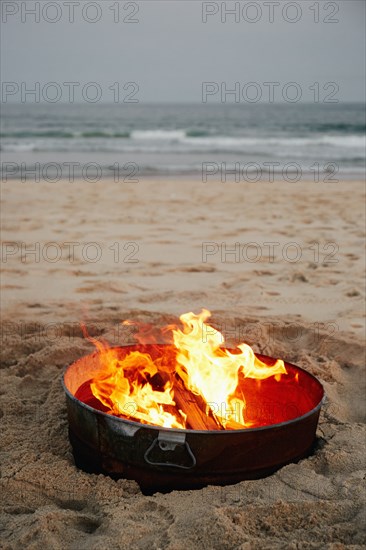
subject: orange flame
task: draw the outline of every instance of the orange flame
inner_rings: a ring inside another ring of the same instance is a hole
[[[224,339],[219,331],[212,332],[212,328],[204,323],[211,315],[208,310],[203,309],[200,315],[196,316],[192,313],[183,314],[180,318],[184,326],[183,331],[177,330],[173,331],[175,347],[179,350],[177,355],[178,371],[188,389],[203,396],[209,406],[220,404],[221,412],[215,412],[224,427],[228,421],[243,423],[244,416],[245,398],[239,399],[234,396],[239,380],[239,373],[242,372],[246,378],[263,379],[286,372],[283,361],[278,360],[274,366],[269,366],[257,359],[251,347],[246,344],[239,344],[238,349],[242,352],[234,355],[227,350],[219,348]]]
[[[121,359],[116,348],[111,348],[106,344],[88,337],[96,346],[100,354],[101,370],[90,383],[91,392],[106,408],[108,413],[132,419],[144,423],[172,428],[186,428],[194,423],[190,416],[191,407],[183,407],[180,399],[180,409],[177,405],[178,393],[177,381],[181,381],[189,402],[205,403],[203,415],[211,418],[211,422],[216,422],[217,429],[247,428],[251,423],[245,421],[245,397],[240,379],[251,378],[259,381],[271,377],[278,381],[286,371],[283,360],[278,360],[271,367],[259,360],[247,344],[240,344],[233,353],[220,347],[224,340],[222,334],[205,323],[211,314],[208,310],[203,309],[199,316],[192,313],[183,314],[180,319],[184,329],[173,326],[166,327],[165,332],[171,332],[174,344],[175,364],[166,365],[173,358],[162,350],[162,356],[154,359],[147,353],[132,351]]]

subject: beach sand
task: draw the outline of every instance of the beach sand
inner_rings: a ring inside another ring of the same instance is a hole
[[[303,182],[212,183],[185,179],[149,178],[136,183],[112,182],[2,183],[2,274],[1,465],[1,549],[58,549],[196,549],[365,548],[365,464],[364,251],[364,184],[360,182],[319,183]],[[320,419],[314,456],[285,467],[266,479],[242,482],[233,486],[144,496],[135,482],[87,474],[75,468],[68,438],[65,399],[60,380],[64,367],[93,348],[83,337],[78,324],[83,320],[93,335],[102,336],[112,344],[131,342],[132,336],[119,322],[128,318],[162,326],[188,310],[198,312],[204,307],[212,310],[212,322],[233,345],[244,340],[263,353],[287,359],[316,375],[323,383],[327,397]]]

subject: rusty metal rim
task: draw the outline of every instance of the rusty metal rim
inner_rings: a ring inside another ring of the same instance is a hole
[[[326,397],[323,385],[316,377],[304,369],[284,360],[285,366],[288,365],[298,370],[303,372],[319,384],[322,390],[322,398],[316,406],[305,414],[284,422],[262,426],[255,428],[247,428],[231,430],[195,430],[171,428],[149,424],[144,424],[115,416],[96,409],[86,404],[75,397],[68,389],[65,384],[65,374],[74,364],[76,361],[64,369],[61,381],[63,388],[68,397],[79,405],[94,413],[122,423],[127,423],[134,427],[143,428],[147,428],[159,431],[167,431],[171,433],[177,433],[221,435],[226,435],[234,433],[244,433],[268,430],[285,426],[291,424],[299,422],[318,411],[326,400]],[[272,359],[272,357],[260,354],[254,354],[265,358]],[[115,346],[119,348],[126,347],[132,347],[134,344],[126,346]],[[95,352],[89,355],[99,354]],[[83,356],[81,359],[87,356]]]

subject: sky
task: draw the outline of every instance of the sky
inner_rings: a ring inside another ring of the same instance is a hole
[[[283,101],[283,95],[301,93],[301,101],[310,102],[316,93],[320,94],[320,100],[333,91],[339,100],[344,102],[363,101],[365,97],[365,0],[339,0],[335,2],[300,0],[296,2],[203,2],[196,0],[122,2],[114,0],[66,2],[62,1],[19,2],[2,0],[1,29],[1,79],[6,101],[22,101],[21,92],[39,84],[41,101],[44,87],[46,97],[61,94],[59,101],[70,101],[70,86],[64,82],[74,82],[74,98],[76,102],[84,92],[91,97],[101,93],[101,101],[112,102],[118,93],[123,98],[136,96],[140,102],[178,102],[201,103],[204,82],[214,83],[207,101],[221,101],[221,90],[229,90],[237,86],[239,101],[244,97],[253,97],[258,89],[262,94],[261,101],[269,98],[268,82],[276,82],[273,95],[275,101]],[[224,13],[236,6],[235,14]],[[47,87],[50,82],[56,83],[58,88]],[[97,87],[87,87],[92,82],[97,83]],[[296,83],[296,87],[289,88],[288,83]],[[247,87],[253,81],[258,87]],[[36,16],[29,12],[36,9]]]

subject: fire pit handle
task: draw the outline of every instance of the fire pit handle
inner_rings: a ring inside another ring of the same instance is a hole
[[[196,459],[186,439],[186,433],[181,434],[164,432],[159,432],[158,436],[152,443],[146,451],[144,455],[144,459],[149,465],[156,466],[173,467],[183,469],[192,469],[196,464]],[[157,462],[150,460],[149,455],[156,446],[163,451],[174,451],[177,446],[184,447],[192,461],[191,465],[184,465],[173,462]]]

